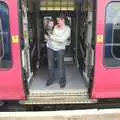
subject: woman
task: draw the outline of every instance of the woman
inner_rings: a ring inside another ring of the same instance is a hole
[[[65,19],[64,15],[62,15],[57,18],[57,25],[54,27],[52,35],[51,33],[48,35],[49,39],[47,43],[48,55],[48,64],[49,78],[46,84],[48,86],[52,84],[53,84],[55,77],[55,61],[56,59],[58,70],[58,76],[61,89],[62,88],[64,88],[66,84],[65,69],[64,62],[64,58],[65,50],[68,38],[70,37],[71,31],[69,26],[65,25]]]

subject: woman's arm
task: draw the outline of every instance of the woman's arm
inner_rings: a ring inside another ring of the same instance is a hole
[[[71,30],[68,26],[63,34],[63,31],[60,35],[60,33],[57,34],[54,28],[53,35],[50,36],[51,39],[56,41],[57,42],[61,42],[59,43],[63,42],[61,43],[65,42],[70,36],[71,34]]]

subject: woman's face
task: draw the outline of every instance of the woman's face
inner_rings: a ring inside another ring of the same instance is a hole
[[[64,19],[58,18],[57,18],[57,23],[59,27],[60,25],[60,27],[64,25]]]

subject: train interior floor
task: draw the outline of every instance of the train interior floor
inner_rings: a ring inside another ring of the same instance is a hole
[[[67,64],[65,65],[66,73],[66,81],[67,79],[66,87],[63,89],[84,89],[88,88],[87,81],[86,83],[85,77],[82,76],[78,68],[73,64]],[[30,86],[30,90],[61,90],[59,83],[59,79],[58,81],[57,76],[58,74],[56,69],[56,75],[55,79],[56,78],[54,82],[51,86],[47,87],[46,86],[46,82],[48,78],[48,72],[47,67],[41,67],[34,75],[33,80],[31,82]]]

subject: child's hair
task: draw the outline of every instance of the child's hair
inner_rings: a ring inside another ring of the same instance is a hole
[[[54,19],[53,18],[49,18],[48,21],[49,22],[54,22]]]

